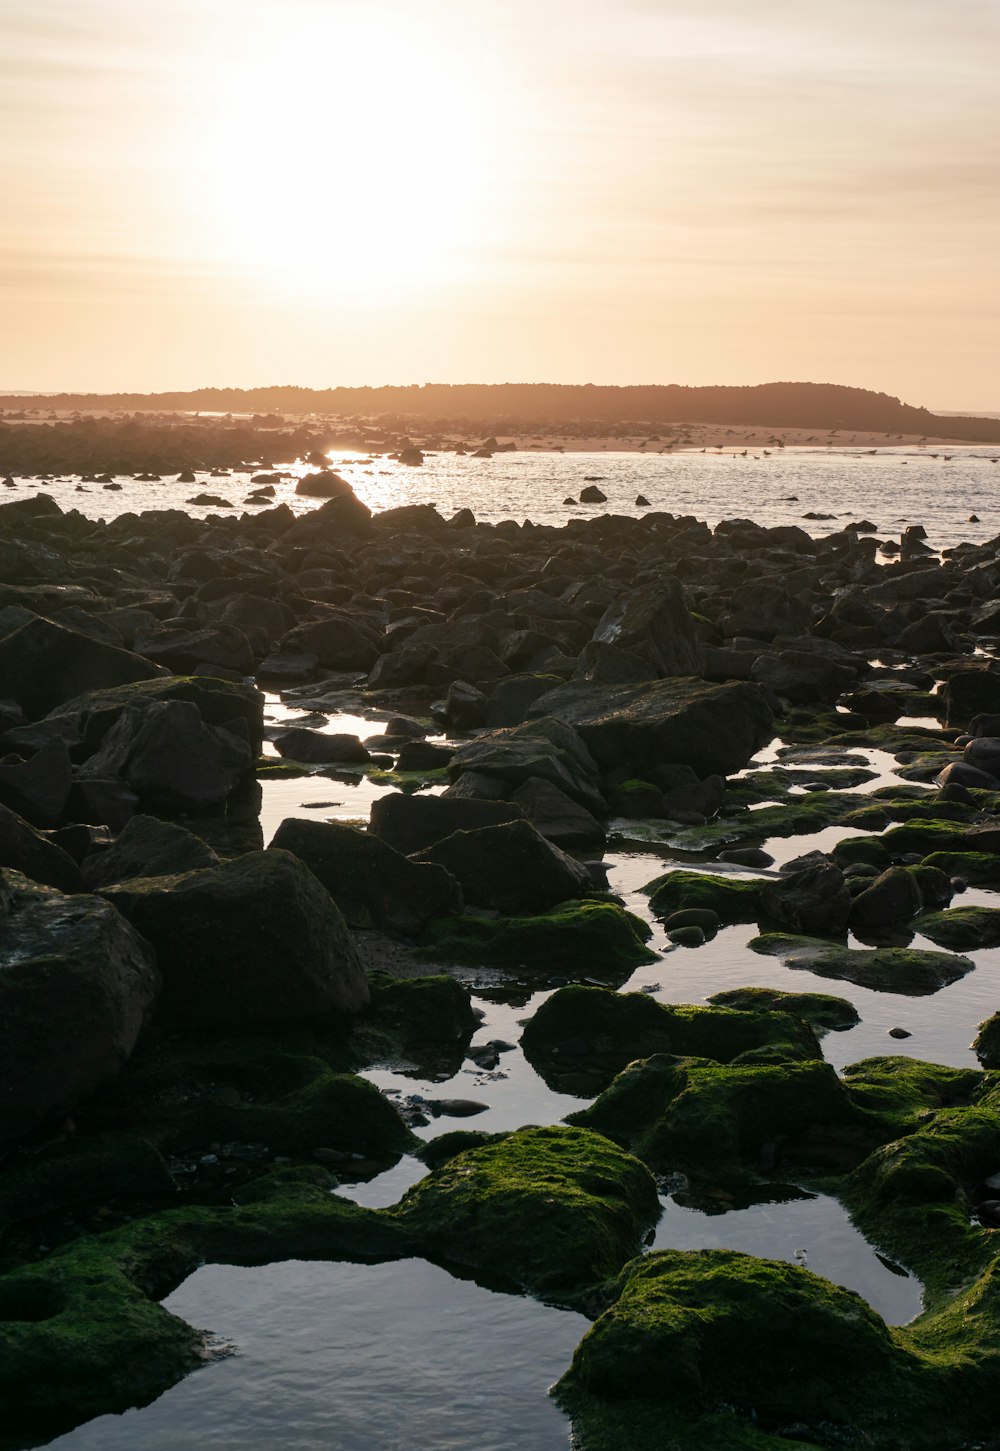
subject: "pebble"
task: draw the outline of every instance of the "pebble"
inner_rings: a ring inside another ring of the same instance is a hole
[[[488,1110],[489,1105],[478,1101],[458,1098],[437,1100],[430,1105],[433,1113],[437,1116],[463,1117],[476,1115]]]
[[[745,848],[736,847],[727,849],[718,854],[718,860],[749,866],[765,868],[773,864],[774,857],[762,849],[749,847]]]
[[[911,1032],[900,1027],[895,1027],[890,1029],[888,1035],[895,1039],[905,1039],[912,1036]]]

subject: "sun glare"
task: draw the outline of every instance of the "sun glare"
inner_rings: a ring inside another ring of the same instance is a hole
[[[268,50],[232,58],[218,85],[217,122],[205,139],[202,162],[208,214],[214,218],[209,245],[220,263],[296,292],[376,301],[432,283],[461,269],[464,253],[484,232],[483,202],[488,189],[483,97],[467,67],[405,19],[391,29],[343,8],[336,14],[309,14],[308,22],[273,35]]]

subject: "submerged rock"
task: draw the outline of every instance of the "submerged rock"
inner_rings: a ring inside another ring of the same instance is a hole
[[[913,996],[931,994],[952,983],[974,969],[975,965],[969,958],[944,952],[906,948],[853,949],[818,939],[773,933],[769,933],[753,939],[748,945],[753,951],[779,957],[791,968],[804,968],[820,976],[838,978],[877,991]]]

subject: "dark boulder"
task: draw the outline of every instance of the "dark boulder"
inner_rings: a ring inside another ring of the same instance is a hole
[[[214,850],[194,833],[179,825],[150,816],[135,815],[127,824],[116,842],[105,849],[91,853],[83,861],[82,870],[87,886],[93,891],[100,887],[142,877],[173,875],[216,865],[220,861]]]
[[[823,862],[761,886],[759,897],[760,919],[781,930],[819,937],[823,936],[840,937],[845,933],[851,906],[851,898],[843,873],[833,862]]]
[[[274,743],[280,754],[284,757],[307,764],[363,764],[371,760],[370,754],[357,736],[343,733],[329,734],[302,727],[295,727],[276,736]]]
[[[467,831],[522,819],[523,813],[519,806],[509,802],[478,799],[456,799],[452,797],[398,792],[386,794],[372,804],[369,832],[404,855],[410,855],[431,846],[458,831]]]
[[[281,823],[270,847],[288,851],[305,863],[330,894],[349,925],[356,928],[378,928],[407,935],[417,935],[430,920],[462,914],[464,907],[461,891],[454,877],[441,866],[416,863],[375,836],[347,825],[290,818]]]
[[[85,885],[77,864],[63,849],[37,831],[18,814],[0,804],[0,868],[11,869],[38,883],[55,888],[62,892],[73,893],[85,890]]]
[[[0,764],[0,801],[36,826],[44,828],[56,826],[61,822],[72,787],[72,767],[67,747],[61,742],[54,739],[23,763]]]
[[[226,1027],[294,1021],[332,1022],[361,1011],[370,999],[364,973],[341,913],[311,871],[289,852],[272,850],[250,853],[209,869],[172,876],[142,878],[101,891],[154,947],[163,976],[162,1016],[173,1025],[181,1027]]]
[[[150,680],[165,673],[162,668],[131,652],[93,640],[87,636],[39,617],[26,623],[9,635],[0,639],[0,674],[4,697],[16,700],[30,719],[36,720],[83,692]]]
[[[592,894],[592,881],[587,868],[545,839],[528,821],[516,821],[470,831],[460,831],[413,856],[415,861],[435,863],[446,868],[460,884],[465,900],[470,906],[494,910],[508,916],[544,912],[562,902]]]
[[[699,675],[703,662],[702,647],[681,585],[674,577],[667,576],[639,588],[608,607],[594,631],[593,642],[612,646],[647,662],[650,677],[660,676]]]
[[[0,1154],[52,1114],[68,1112],[78,1100],[120,1069],[127,1060],[156,997],[159,980],[152,949],[108,903],[91,898],[69,897],[13,872],[3,872],[0,943]]]

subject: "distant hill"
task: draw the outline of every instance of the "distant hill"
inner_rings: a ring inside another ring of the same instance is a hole
[[[513,384],[424,385],[314,389],[292,386],[273,386],[248,389],[210,388],[155,394],[47,394],[44,406],[51,409],[185,410],[228,413],[320,414],[354,418],[394,417],[430,422],[461,421],[487,425],[492,432],[555,424],[617,425],[627,422],[650,426],[691,422],[947,436],[975,442],[1000,442],[1000,419],[933,414],[889,395],[840,385],[780,382],[745,387],[660,385],[622,387],[599,385]],[[0,407],[24,407],[24,395],[0,396]]]

